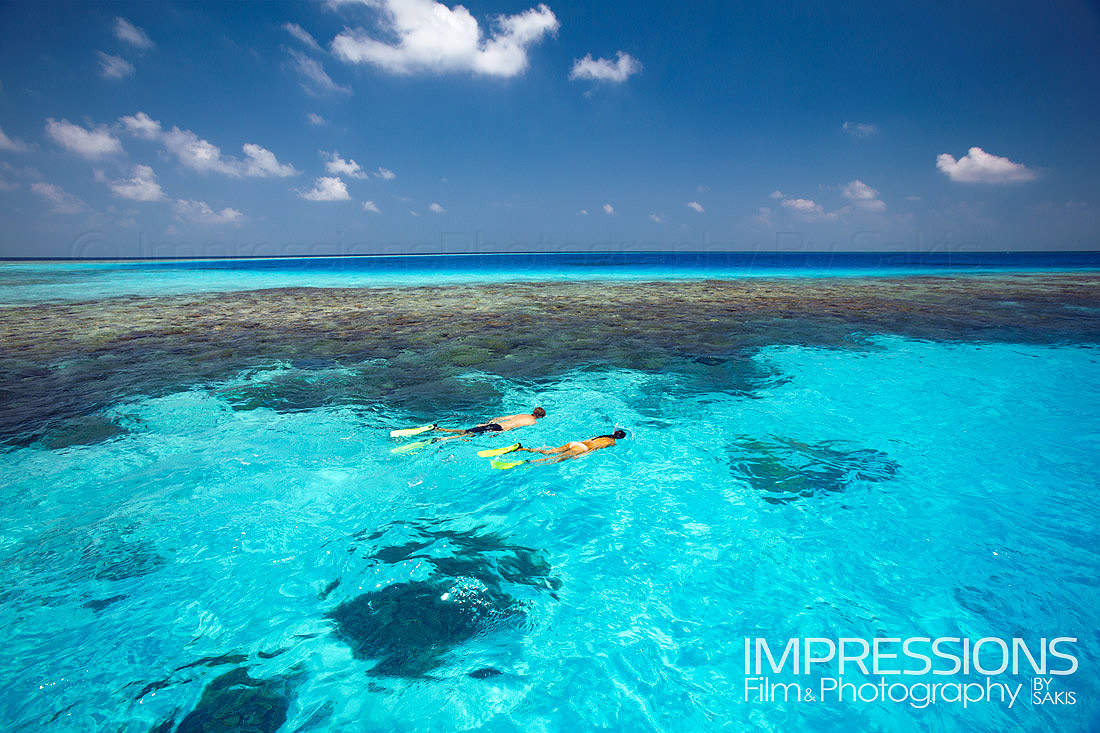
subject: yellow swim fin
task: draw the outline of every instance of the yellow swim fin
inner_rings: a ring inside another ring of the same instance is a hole
[[[478,451],[477,456],[485,458],[498,456],[515,451],[522,447],[521,443],[516,443],[509,446],[495,449],[489,449]]]
[[[413,452],[422,449],[436,441],[433,439],[408,443],[394,448],[391,450],[391,454],[396,454],[400,453]]]
[[[399,429],[390,432],[390,437],[404,437],[416,435],[426,432],[435,428],[436,424],[427,424],[415,428]]]
[[[516,461],[508,461],[497,458],[491,461],[491,468],[503,470],[509,469],[528,463],[528,460]]]

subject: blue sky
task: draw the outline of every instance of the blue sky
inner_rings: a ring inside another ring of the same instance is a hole
[[[0,256],[158,256],[582,249],[1099,249],[1100,224],[1100,11],[1087,2],[953,3],[592,3],[470,2],[462,6],[423,0],[291,3],[7,3],[0,10]]]

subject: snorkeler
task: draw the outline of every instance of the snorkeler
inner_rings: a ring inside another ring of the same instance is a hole
[[[510,461],[499,458],[494,459],[491,464],[494,468],[506,469],[528,463],[554,463],[577,458],[603,448],[614,446],[617,441],[626,437],[626,431],[617,428],[612,434],[599,436],[583,441],[573,441],[556,448],[526,448],[518,445],[509,451],[523,451],[544,454],[545,458],[533,459],[521,461]]]
[[[440,431],[454,434],[444,437],[437,437],[406,444],[393,449],[393,453],[404,453],[418,450],[430,444],[448,440],[465,438],[485,433],[503,432],[535,424],[538,419],[544,417],[546,413],[542,407],[537,407],[529,414],[520,414],[498,417],[491,420],[466,429],[453,429],[443,428],[433,423],[414,428],[395,430],[390,432],[391,437],[405,437],[432,431]]]
[[[529,414],[518,414],[494,418],[491,420],[466,429],[453,429],[443,428],[436,425],[431,426],[434,430],[452,433],[456,433],[455,437],[479,434],[489,432],[503,432],[526,426],[534,425],[539,418],[545,417],[546,413],[542,407],[537,407]]]

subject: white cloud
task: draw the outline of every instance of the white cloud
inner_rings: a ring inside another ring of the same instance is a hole
[[[463,5],[452,8],[433,0],[359,0],[359,2],[379,10],[381,31],[397,40],[391,44],[374,39],[363,30],[344,29],[332,42],[332,50],[336,56],[349,63],[367,63],[394,74],[463,72],[500,77],[511,77],[522,73],[528,65],[528,48],[559,29],[559,21],[544,3],[515,15],[497,17],[492,32],[483,32],[477,21]]]
[[[223,156],[219,148],[189,130],[182,130],[175,126],[166,132],[162,131],[161,124],[141,111],[133,116],[123,116],[120,121],[129,133],[146,140],[157,140],[186,167],[201,173],[213,172],[232,177],[255,177],[260,178],[293,176],[299,172],[291,165],[280,163],[272,152],[255,143],[247,143],[242,146],[245,160]]]
[[[229,224],[240,223],[246,218],[240,211],[227,207],[219,212],[214,211],[206,202],[194,200],[186,200],[180,199],[175,202],[173,209],[179,220],[200,224]]]
[[[314,126],[321,126],[325,125],[327,121],[321,115],[314,113],[307,113],[307,122]]]
[[[442,214],[446,212],[445,208],[439,204],[434,202],[429,205],[429,209],[433,212],[437,214]]]
[[[760,207],[755,215],[751,217],[752,222],[758,226],[769,228],[773,228],[773,222],[771,218],[771,211],[770,207]]]
[[[13,152],[26,152],[30,148],[23,140],[9,138],[0,127],[0,151]]]
[[[588,216],[589,212],[585,209],[580,209],[577,213],[578,216]]]
[[[139,112],[135,115],[131,116],[123,116],[119,120],[130,134],[145,140],[156,140],[162,132],[160,123],[152,119],[144,112]]]
[[[162,201],[165,197],[151,167],[144,165],[136,165],[133,169],[133,178],[113,182],[110,186],[111,191],[119,197],[136,201]]]
[[[320,52],[322,49],[312,35],[305,30],[300,25],[291,22],[287,22],[282,26],[289,34],[312,50]]]
[[[89,211],[89,207],[80,199],[68,193],[58,186],[43,182],[36,182],[31,184],[31,190],[45,199],[50,203],[52,212],[56,214],[69,215],[83,213]]]
[[[341,201],[350,199],[346,184],[340,179],[335,177],[320,177],[315,179],[313,189],[303,192],[299,192],[301,198],[312,201]]]
[[[804,215],[824,215],[824,211],[823,207],[812,200],[800,198],[796,199],[783,199],[782,206]]]
[[[199,172],[215,172],[231,176],[239,176],[239,170],[233,163],[223,158],[219,148],[188,130],[180,130],[177,126],[162,135],[162,141],[166,149],[177,157],[183,166]]]
[[[867,211],[881,212],[886,210],[886,204],[878,198],[879,192],[866,184],[859,180],[853,180],[841,188],[842,194],[856,206]]]
[[[704,213],[704,207],[696,201],[692,201],[684,205],[688,208],[690,208],[699,213]]]
[[[569,79],[579,79],[603,82],[620,83],[624,82],[628,77],[641,71],[643,66],[633,57],[622,51],[617,51],[617,61],[602,58],[594,59],[591,54],[587,54],[583,59],[575,59],[569,75]]]
[[[376,204],[372,201],[364,201],[362,205],[364,210],[369,212],[376,213],[381,213],[379,209]]]
[[[308,93],[315,96],[334,93],[350,93],[350,88],[336,84],[324,70],[321,63],[295,50],[289,50],[288,52],[292,60],[292,64],[303,80],[300,85]]]
[[[135,72],[135,67],[120,56],[108,54],[102,51],[95,51],[100,61],[100,73],[104,78],[113,79],[121,79],[131,75]]]
[[[1030,181],[1036,178],[1037,174],[1032,170],[1007,158],[992,155],[977,147],[971,147],[966,155],[957,160],[950,154],[942,154],[937,157],[937,168],[948,176],[954,181],[968,183],[1006,183]]]
[[[52,118],[47,118],[46,132],[54,141],[63,147],[85,158],[96,159],[104,156],[118,153],[122,150],[120,141],[112,135],[108,129],[103,126],[90,130],[69,122],[64,119],[59,121]]]
[[[850,135],[857,138],[867,138],[872,136],[878,134],[879,130],[875,125],[868,123],[860,123],[847,121],[842,124],[842,129]]]
[[[420,216],[419,213],[414,210],[410,210],[410,215],[414,217],[418,217]]]
[[[0,178],[0,191],[12,191],[21,188],[21,184],[17,182],[10,181]]]
[[[154,44],[142,29],[134,25],[124,18],[116,17],[113,31],[116,38],[132,45],[140,49],[146,49],[151,48]]]
[[[326,161],[325,168],[327,172],[337,176],[343,175],[354,178],[361,179],[366,178],[367,174],[355,160],[343,160],[336,151],[331,153],[323,151],[319,151],[321,155]]]
[[[392,171],[388,169],[383,167],[379,167],[374,175],[379,178],[386,180],[392,180],[396,178],[396,174]]]
[[[656,223],[661,223],[662,221],[662,217],[656,214],[650,214],[648,218],[652,221]]]
[[[826,212],[823,206],[810,199],[798,198],[786,198],[781,201],[782,206],[792,211],[798,218],[809,221],[824,221],[835,222],[853,209],[850,205],[834,211]]]
[[[780,205],[801,219],[809,221],[843,221],[845,216],[857,210],[868,212],[886,212],[887,206],[879,197],[879,191],[857,179],[832,189],[840,191],[842,195],[849,203],[833,211],[827,211],[822,205],[811,199],[786,196],[777,190],[769,196],[773,199],[780,199]],[[752,219],[756,224],[772,227],[772,209],[763,206]]]
[[[291,164],[281,164],[272,152],[256,144],[246,143],[241,147],[247,159],[240,164],[241,174],[247,177],[287,177],[295,175],[298,171]]]
[[[609,203],[605,203],[602,208],[605,214],[610,215],[614,215],[615,211],[614,207]]]

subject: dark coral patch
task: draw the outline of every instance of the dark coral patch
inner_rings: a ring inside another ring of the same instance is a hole
[[[464,587],[434,579],[429,582],[416,581],[388,586],[378,591],[361,595],[341,604],[327,615],[335,622],[338,636],[348,643],[357,658],[378,660],[370,674],[411,678],[422,677],[442,664],[442,656],[459,645],[522,614],[519,604],[507,594],[492,591],[479,584],[466,583]]]
[[[472,678],[481,680],[499,676],[503,674],[501,671],[494,668],[487,667],[475,670],[468,673],[468,676]]]
[[[348,644],[357,658],[375,660],[371,675],[422,678],[445,663],[445,655],[476,637],[500,631],[516,632],[527,624],[527,605],[536,602],[539,592],[553,592],[562,585],[545,558],[537,551],[507,542],[502,536],[481,529],[450,529],[443,523],[419,522],[395,522],[378,531],[359,533],[354,551],[362,551],[364,558],[384,567],[413,561],[419,569],[429,569],[429,578],[398,583],[344,601],[326,615],[333,620],[336,635]]]
[[[94,570],[94,579],[112,581],[145,576],[158,570],[167,563],[166,559],[156,551],[154,544],[148,540],[131,538],[126,534],[111,534],[104,540],[93,541],[84,549],[83,561]]]
[[[45,448],[53,450],[66,448],[79,445],[94,445],[127,434],[128,430],[105,417],[98,415],[85,415],[59,421],[42,434],[40,442]]]
[[[459,530],[447,528],[440,523],[416,522],[394,522],[383,529],[367,535],[367,557],[386,564],[394,564],[414,559],[428,561],[435,567],[439,575],[455,578],[462,577],[475,578],[490,588],[500,590],[502,582],[530,586],[555,592],[561,585],[560,580],[551,575],[552,568],[543,554],[534,549],[511,543],[495,532],[487,532],[481,527]]]
[[[143,298],[117,298],[85,303],[46,303],[0,309],[0,372],[11,376],[0,387],[0,444],[29,445],[68,420],[136,395],[155,395],[216,381],[279,361],[291,366],[274,384],[245,387],[227,396],[235,407],[297,410],[337,403],[378,402],[419,415],[487,409],[499,398],[488,384],[464,381],[471,372],[536,382],[590,367],[684,372],[726,388],[751,392],[760,377],[736,362],[773,343],[859,349],[850,339],[851,333],[894,334],[921,339],[1052,343],[1100,340],[1100,320],[1093,317],[1100,300],[1092,274],[1047,274],[1020,276],[770,279],[633,283],[516,283],[481,286],[339,289],[295,288]],[[84,426],[62,442],[97,440],[110,435],[111,427]]]
[[[859,482],[877,482],[889,479],[897,474],[900,466],[884,452],[872,449],[847,449],[840,444],[832,442],[809,444],[789,439],[765,441],[745,438],[734,443],[729,448],[731,468],[733,474],[748,481],[751,486],[761,492],[763,500],[772,504],[784,504],[829,492],[841,492]]]
[[[90,600],[82,604],[82,608],[87,608],[97,612],[100,611],[116,602],[127,598],[128,596],[124,594],[120,594],[104,599],[96,599]]]
[[[239,667],[211,681],[206,687],[196,707],[180,723],[176,733],[273,733],[286,722],[289,703],[286,680],[279,678],[258,680],[251,677],[245,668]]]

